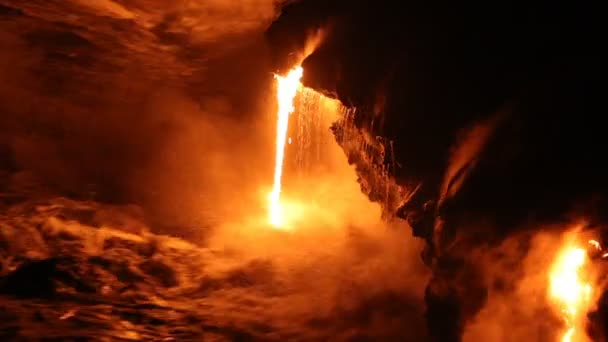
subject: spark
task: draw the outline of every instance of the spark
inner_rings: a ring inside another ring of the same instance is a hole
[[[602,250],[601,246],[599,242],[595,240],[589,240],[588,243],[594,247],[596,249],[601,251]]]
[[[290,70],[286,76],[275,75],[277,82],[277,96],[278,106],[277,117],[276,152],[273,188],[269,197],[269,216],[270,224],[276,227],[281,227],[284,222],[282,208],[280,199],[284,154],[287,133],[290,114],[294,111],[294,106],[293,102],[300,84],[300,79],[303,75],[303,71],[302,67],[298,66]]]
[[[65,320],[74,317],[78,309],[74,308],[75,309],[71,309],[61,316],[58,318],[61,320]]]
[[[589,303],[592,289],[590,284],[585,282],[581,276],[581,272],[587,260],[586,252],[583,248],[568,246],[559,254],[550,273],[550,297],[557,302],[563,315],[567,326],[567,331],[563,334],[561,342],[570,342],[576,340],[577,328],[580,324],[581,314]]]

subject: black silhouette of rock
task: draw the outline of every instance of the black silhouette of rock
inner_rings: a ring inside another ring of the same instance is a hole
[[[19,297],[32,298],[48,298],[56,295],[59,283],[69,286],[78,292],[85,292],[90,293],[95,291],[94,289],[69,271],[69,267],[79,262],[71,258],[50,258],[45,260],[26,262],[15,270],[0,279],[0,293],[12,295]]]

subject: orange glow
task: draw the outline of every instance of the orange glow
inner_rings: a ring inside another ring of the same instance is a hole
[[[599,242],[595,240],[589,240],[588,243],[594,247],[594,248],[598,250],[602,250],[601,246]]]
[[[280,198],[285,145],[290,114],[294,111],[294,106],[293,102],[300,84],[300,80],[303,74],[303,67],[297,66],[290,71],[286,76],[282,76],[276,75],[277,83],[277,98],[278,104],[277,119],[276,152],[273,188],[269,197],[269,220],[272,225],[276,227],[280,227],[284,225],[283,209]]]
[[[585,311],[590,303],[592,288],[590,284],[583,279],[582,272],[587,261],[587,257],[586,250],[579,247],[568,245],[559,253],[550,273],[550,286],[549,293],[551,298],[558,306],[564,318],[567,328],[562,337],[561,342],[571,342],[584,340],[584,333],[580,333],[585,315]]]

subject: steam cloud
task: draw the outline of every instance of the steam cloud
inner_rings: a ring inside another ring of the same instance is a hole
[[[194,220],[201,203],[220,203],[218,186],[233,182],[228,188],[237,189],[253,182],[268,166],[254,162],[262,159],[268,149],[263,114],[269,107],[271,76],[265,63],[265,46],[260,33],[276,15],[276,5],[271,1],[243,1],[237,5],[224,1],[184,1],[170,2],[134,1],[116,2],[108,0],[55,2],[37,6],[33,3],[3,2],[1,9],[3,18],[0,42],[3,48],[0,57],[3,67],[0,89],[0,104],[3,113],[0,122],[3,167],[30,174],[63,193],[113,202],[136,202],[162,210],[174,220],[186,216]],[[176,197],[173,189],[192,190]],[[195,193],[204,193],[211,198],[200,200]],[[73,14],[56,17],[59,12]],[[228,162],[241,158],[243,163]]]
[[[168,1],[124,0],[20,1],[0,0],[0,169],[1,191],[33,198],[50,193],[99,202],[135,203],[143,209],[118,209],[122,213],[135,211],[142,221],[131,228],[133,235],[142,229],[199,239],[208,238],[209,247],[250,251],[251,255],[239,255],[230,271],[210,270],[212,279],[229,288],[233,270],[243,279],[255,278],[264,292],[267,274],[295,291],[280,303],[295,310],[289,313],[312,319],[301,326],[338,326],[333,336],[423,340],[427,332],[405,331],[403,326],[422,318],[421,288],[429,275],[415,263],[418,245],[407,235],[395,232],[370,232],[357,224],[380,230],[387,228],[368,217],[353,215],[348,208],[339,208],[329,227],[311,227],[311,236],[294,235],[302,245],[301,254],[279,248],[282,237],[267,236],[263,245],[245,231],[239,218],[250,209],[240,204],[257,202],[255,190],[270,177],[272,160],[271,69],[262,31],[278,13],[275,1]],[[503,340],[534,336],[532,331],[553,331],[555,318],[542,304],[526,302],[544,291],[537,276],[556,240],[555,235],[531,234],[543,225],[525,226],[528,211],[538,208],[541,223],[549,216],[566,210],[560,199],[588,201],[588,195],[607,189],[603,169],[588,170],[580,165],[594,165],[596,155],[580,152],[603,145],[596,140],[603,132],[584,115],[577,114],[592,102],[568,99],[567,95],[593,93],[563,58],[546,63],[520,102],[509,108],[510,118],[479,140],[450,155],[454,132],[501,108],[539,65],[499,69],[478,56],[510,56],[513,61],[522,61],[544,36],[521,31],[522,46],[513,50],[515,38],[503,45],[492,39],[488,54],[474,54],[467,45],[456,55],[449,36],[425,26],[432,14],[413,6],[407,21],[395,10],[388,21],[378,6],[357,5],[346,13],[365,12],[365,35],[356,29],[349,17],[332,18],[331,33],[303,65],[308,72],[323,64],[326,72],[309,72],[304,81],[344,100],[361,106],[359,121],[371,133],[404,140],[396,142],[397,159],[405,165],[394,172],[399,181],[438,185],[458,172],[462,164],[445,172],[444,166],[471,152],[476,166],[458,188],[442,217],[449,222],[446,251],[452,265],[435,267],[426,302],[442,301],[427,311],[435,328],[445,328],[451,338]],[[301,19],[295,31],[315,30],[338,10],[339,3],[309,1],[310,8],[323,7],[317,18]],[[324,251],[314,236],[315,229],[333,228],[340,221],[348,221],[348,236],[326,231],[334,245]],[[540,316],[547,321],[507,332],[496,323],[514,326]],[[557,135],[584,132],[579,139],[545,140],[547,126]],[[224,295],[251,304],[248,291],[237,286]],[[384,41],[373,39],[369,25],[399,36],[383,35]],[[489,15],[478,23],[480,27],[500,26],[499,19]],[[583,213],[596,218],[604,206],[600,200],[597,209],[585,204]],[[249,314],[259,316],[268,304],[261,300]],[[408,51],[425,51],[434,59],[393,49],[397,45]],[[305,34],[285,45],[303,47]],[[114,213],[98,218],[106,225],[120,214]],[[451,24],[452,11],[434,21]],[[489,96],[480,96],[470,89],[493,89]],[[291,260],[310,260],[288,271]],[[421,26],[429,39],[413,39]],[[341,272],[352,276],[352,286],[344,279],[335,279]],[[338,179],[325,179],[326,188],[340,184]],[[262,253],[270,250],[286,258],[283,265],[275,255]],[[435,189],[424,188],[421,197],[432,196]],[[308,301],[319,292],[314,311]],[[348,36],[358,40],[348,51]],[[359,68],[363,65],[381,66],[383,70]],[[551,231],[563,231],[568,225],[556,225]],[[583,38],[572,49],[583,51]],[[452,69],[445,56],[462,68]],[[394,23],[406,21],[405,27],[397,30]],[[595,72],[585,57],[586,72]],[[495,180],[516,174],[510,182]],[[400,69],[393,58],[401,59],[405,66]],[[529,169],[529,161],[545,167]],[[212,236],[201,227],[218,230]],[[35,237],[35,221],[28,232]],[[365,56],[365,50],[376,52],[373,57]],[[569,113],[557,119],[557,110]],[[561,47],[560,42],[550,41],[546,44]],[[285,314],[278,309],[271,318]],[[553,97],[564,100],[551,105]],[[586,180],[583,185],[568,180]],[[228,298],[218,298],[218,307]],[[427,42],[437,43],[428,51]],[[294,321],[280,321],[289,327]]]
[[[305,229],[290,236],[272,233],[260,237],[246,222],[250,204],[259,202],[259,187],[271,179],[274,131],[272,75],[262,31],[277,14],[275,1],[166,1],[122,0],[25,2],[0,0],[0,66],[0,169],[2,193],[23,196],[24,205],[5,204],[9,213],[1,217],[0,242],[12,241],[10,249],[0,251],[2,276],[22,262],[13,256],[21,253],[29,261],[72,254],[81,260],[101,255],[124,263],[143,279],[137,291],[163,294],[165,285],[204,306],[211,304],[214,324],[271,340],[297,336],[310,340],[332,337],[370,339],[377,338],[424,340],[425,329],[402,329],[409,324],[422,325],[422,291],[429,275],[417,257],[421,247],[401,224],[391,228],[380,221],[380,208],[365,200],[341,150],[335,145],[330,153],[340,157],[340,174],[298,186],[318,188],[314,196],[322,205],[340,199],[321,224],[310,219]],[[148,276],[150,263],[166,264],[178,277],[165,284],[158,284]],[[180,236],[205,245],[182,249],[184,243],[157,234]],[[121,248],[121,243],[152,251],[155,261],[144,260],[138,248]],[[243,309],[242,316],[231,318],[233,304]],[[108,275],[107,285],[118,286],[115,275]],[[72,267],[89,267],[86,261]],[[57,199],[53,196],[65,196],[76,200]]]
[[[302,80],[305,84],[357,106],[355,122],[366,133],[393,141],[397,168],[390,170],[399,185],[418,190],[398,212],[411,223],[415,233],[429,241],[425,261],[433,268],[433,276],[427,290],[427,315],[430,331],[438,341],[457,341],[463,338],[509,340],[509,336],[494,327],[497,316],[509,323],[509,313],[531,316],[530,311],[539,310],[538,316],[547,317],[539,305],[517,306],[522,301],[519,287],[526,277],[520,274],[500,282],[508,284],[498,291],[493,281],[494,267],[479,260],[525,262],[535,258],[536,253],[551,253],[552,247],[531,237],[548,228],[557,236],[582,217],[601,227],[608,222],[601,209],[606,207],[607,185],[604,164],[600,163],[602,124],[595,113],[604,105],[596,72],[600,66],[596,27],[601,21],[591,7],[581,6],[577,8],[538,4],[499,8],[492,3],[430,5],[417,3],[384,4],[380,6],[371,1],[332,2],[332,6],[312,0],[290,8],[268,34],[276,41],[279,66],[287,59],[284,52],[308,30],[314,29],[321,21],[330,22],[331,27],[320,47],[302,64],[308,72]],[[513,272],[517,267],[500,265],[501,272]],[[534,335],[532,331],[515,331],[513,336]],[[363,171],[360,176],[372,184],[373,176]],[[521,249],[514,253],[507,244],[521,244]]]

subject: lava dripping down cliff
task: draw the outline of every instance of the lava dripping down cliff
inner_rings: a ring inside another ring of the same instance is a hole
[[[274,49],[275,67],[280,70],[290,63],[289,52],[302,45],[310,31],[324,30],[324,40],[302,64],[307,72],[301,82],[353,108],[343,120],[352,123],[350,138],[339,124],[333,128],[337,139],[357,169],[364,192],[373,200],[385,203],[385,210],[408,221],[415,234],[428,242],[423,258],[435,274],[427,289],[427,322],[435,340],[453,341],[472,336],[466,331],[492,301],[495,293],[510,293],[503,286],[514,288],[527,279],[525,268],[510,264],[535,257],[538,240],[547,230],[556,235],[568,232],[582,220],[586,231],[593,231],[596,236],[605,236],[608,185],[602,155],[604,147],[600,110],[604,107],[599,90],[599,48],[597,42],[599,19],[591,6],[567,7],[549,3],[515,4],[507,9],[488,3],[430,5],[426,4],[378,5],[372,1],[334,2],[330,5],[311,0],[290,4],[266,33]],[[488,268],[489,260],[506,264],[501,271],[518,275],[506,280]],[[510,340],[505,336],[489,334],[485,340]],[[387,201],[385,195],[389,187],[396,196]]]

